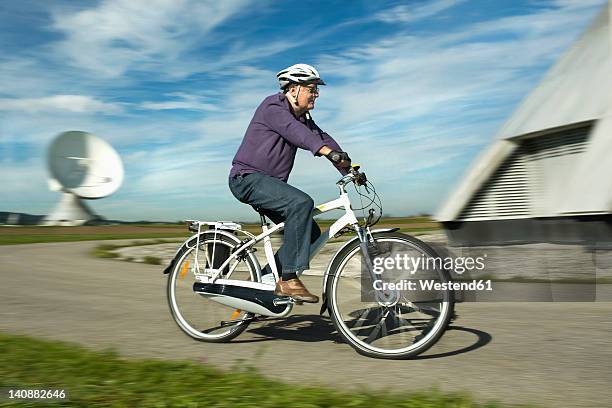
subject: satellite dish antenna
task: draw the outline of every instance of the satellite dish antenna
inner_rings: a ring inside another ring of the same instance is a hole
[[[42,222],[47,225],[81,225],[89,221],[103,219],[91,210],[82,199],[97,199],[105,197],[116,191],[122,183],[124,175],[122,162],[117,152],[105,141],[92,134],[80,131],[68,131],[57,136],[51,144],[48,150],[49,188],[53,191],[63,191],[63,196],[58,204],[50,214]]]

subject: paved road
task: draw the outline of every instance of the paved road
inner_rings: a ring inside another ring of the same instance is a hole
[[[456,306],[460,317],[437,345],[419,359],[407,361],[386,361],[370,359],[356,354],[348,345],[338,343],[329,320],[318,316],[318,305],[298,307],[292,316],[281,322],[254,324],[231,344],[209,344],[195,342],[181,333],[170,318],[165,299],[165,278],[155,266],[92,258],[87,254],[96,244],[92,242],[0,246],[0,330],[79,343],[96,349],[113,348],[127,356],[204,361],[224,368],[247,362],[269,376],[285,380],[349,389],[384,389],[397,392],[437,387],[445,391],[471,391],[480,401],[494,400],[510,403],[535,403],[551,407],[600,407],[608,405],[612,398],[610,383],[612,376],[612,302],[561,303],[464,303]],[[311,289],[320,287],[317,277],[310,276],[307,283]],[[610,290],[602,288],[604,294],[609,295]]]

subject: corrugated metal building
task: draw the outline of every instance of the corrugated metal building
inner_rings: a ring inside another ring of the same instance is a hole
[[[435,217],[444,224],[451,245],[479,245],[537,242],[574,243],[612,243],[612,33],[610,29],[610,1],[586,31],[556,63],[500,130],[493,144],[479,157],[466,176],[447,200]]]

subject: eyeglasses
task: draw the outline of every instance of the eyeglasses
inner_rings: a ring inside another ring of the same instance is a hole
[[[316,86],[311,87],[303,86],[302,87],[303,89],[307,89],[308,90],[310,94],[314,94],[318,95],[319,93],[319,88]]]

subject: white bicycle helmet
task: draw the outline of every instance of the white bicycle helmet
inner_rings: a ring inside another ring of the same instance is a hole
[[[325,85],[325,82],[321,79],[317,70],[313,67],[307,64],[295,64],[278,72],[277,77],[279,81],[279,85],[281,89],[285,89],[285,87],[291,83],[304,84],[308,84],[313,83],[319,85]]]

